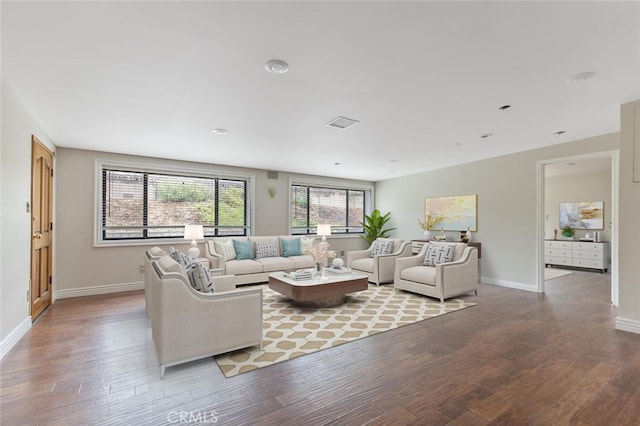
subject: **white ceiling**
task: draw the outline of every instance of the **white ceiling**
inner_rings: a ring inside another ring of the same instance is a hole
[[[607,157],[602,158],[584,159],[576,161],[569,161],[562,163],[549,164],[545,166],[545,179],[553,178],[598,173],[611,172],[611,158]]]
[[[375,181],[611,132],[619,131],[619,105],[640,98],[640,2],[272,2],[1,2],[2,77],[59,146]],[[274,57],[288,61],[291,70],[284,75],[267,74],[263,64]],[[345,131],[324,126],[339,114],[361,121]],[[577,84],[566,84],[570,76],[587,71],[596,72],[595,77]],[[225,135],[213,134],[215,127],[229,130]],[[497,108],[507,103],[513,107],[502,112]]]

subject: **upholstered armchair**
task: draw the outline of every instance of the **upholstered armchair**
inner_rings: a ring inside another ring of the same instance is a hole
[[[233,277],[212,277],[217,290],[213,293],[200,293],[191,286],[184,268],[167,255],[151,263],[153,270],[151,284],[153,297],[151,317],[154,343],[160,365],[161,375],[163,378],[166,367],[239,349],[256,345],[262,346],[263,326],[263,300],[261,288],[246,288],[223,291],[219,287],[222,282],[234,287]]]
[[[441,303],[448,298],[469,292],[477,293],[478,285],[478,256],[477,249],[464,243],[450,242],[430,242],[429,244],[425,244],[418,255],[396,259],[394,285],[395,289],[400,289],[440,299]],[[430,245],[438,247],[453,247],[452,259],[430,266],[424,265],[426,254]]]
[[[347,252],[347,259],[346,266],[357,272],[367,275],[369,281],[377,285],[392,282],[394,278],[395,263],[396,259],[410,256],[412,249],[410,243],[404,241],[400,239],[396,239],[378,238],[367,250],[351,251]],[[392,244],[391,252],[387,254],[379,254],[373,253],[378,242]]]

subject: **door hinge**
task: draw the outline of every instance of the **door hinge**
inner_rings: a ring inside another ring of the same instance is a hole
[[[49,284],[52,284],[52,276],[49,276]]]
[[[54,175],[54,171],[55,170],[51,169],[51,177],[55,176]]]
[[[30,290],[27,290],[27,301],[30,301]],[[30,283],[31,285],[31,282]]]
[[[50,222],[50,231],[54,230],[53,229],[53,224],[54,223]]]

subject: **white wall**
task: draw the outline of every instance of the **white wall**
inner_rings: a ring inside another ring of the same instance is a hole
[[[640,123],[640,100],[621,106],[620,174],[619,193],[619,204],[620,208],[619,221],[619,287],[620,301],[616,323],[616,328],[640,333],[640,251],[638,247],[640,240],[640,182],[633,182],[634,155],[638,164],[637,158],[640,154]],[[636,176],[640,178],[640,170],[636,170]]]
[[[31,186],[31,144],[33,134],[54,152],[56,147],[23,104],[15,95],[3,79],[1,85],[1,112],[0,175],[0,340],[0,356],[5,354],[15,340],[30,327],[30,304],[26,297],[29,289],[30,269],[31,216],[26,210],[26,203],[30,202]]]
[[[416,239],[421,237],[422,231],[416,221],[425,218],[424,198],[473,194],[478,194],[478,232],[473,233],[473,240],[482,243],[481,277],[483,282],[536,291],[536,261],[537,161],[579,154],[617,149],[619,145],[619,133],[614,133],[524,152],[384,181],[376,183],[376,208],[392,212],[391,226],[398,226],[398,237],[406,239]],[[457,237],[458,233],[451,233],[450,237]]]
[[[307,179],[346,185],[374,186],[372,182],[355,181],[291,174],[280,172],[277,180],[267,178],[267,170],[248,169],[225,166],[116,154],[59,147],[57,153],[56,185],[57,197],[57,228],[55,248],[56,257],[55,268],[57,272],[54,286],[57,297],[67,297],[141,288],[144,277],[138,267],[144,263],[143,255],[150,243],[131,246],[97,247],[93,246],[94,214],[97,208],[95,200],[95,160],[123,161],[160,167],[202,168],[254,175],[255,179],[254,235],[284,235],[288,233],[289,201],[289,178]],[[337,251],[363,248],[363,241],[357,237],[337,237],[329,239],[332,249]],[[170,245],[187,250],[188,246],[179,240],[171,244],[159,245],[168,249]],[[267,188],[274,185],[277,191],[274,198],[270,198]]]
[[[604,201],[604,229],[600,231],[600,241],[611,241],[611,230],[608,225],[612,221],[611,210],[611,170],[594,173],[547,178],[545,182],[545,239],[554,239],[554,229],[558,231],[558,238],[562,239],[559,223],[559,204],[565,202]],[[587,231],[581,230],[576,230],[575,239],[583,237]],[[592,238],[594,232],[590,231]]]

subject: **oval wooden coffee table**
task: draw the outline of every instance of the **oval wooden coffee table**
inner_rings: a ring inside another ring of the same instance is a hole
[[[344,302],[347,294],[368,289],[368,278],[365,274],[355,273],[340,275],[329,275],[322,277],[312,277],[311,279],[297,280],[290,279],[285,276],[283,272],[276,272],[269,275],[269,279],[268,284],[271,289],[293,300],[298,304],[307,305],[318,307],[326,307],[338,305]]]

